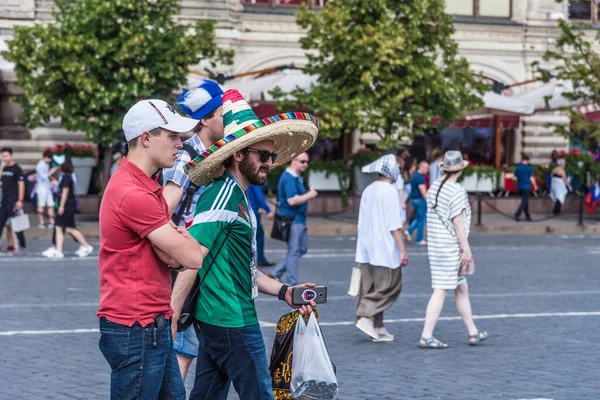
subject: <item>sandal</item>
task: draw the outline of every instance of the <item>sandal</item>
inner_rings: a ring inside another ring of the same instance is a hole
[[[469,343],[467,343],[471,346],[475,346],[480,344],[480,342],[486,340],[488,337],[488,332],[480,332],[478,331],[477,333],[473,335],[469,335]]]
[[[418,345],[420,348],[443,349],[444,349],[448,348],[448,344],[444,343],[437,339],[432,336],[433,337],[427,338],[421,337],[419,342]],[[423,342],[425,343],[421,343],[421,341]]]

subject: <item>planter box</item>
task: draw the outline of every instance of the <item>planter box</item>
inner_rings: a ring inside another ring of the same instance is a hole
[[[80,195],[83,196],[88,194],[90,185],[93,167],[95,167],[97,162],[95,158],[72,158],[72,162],[75,170],[76,181],[76,195]]]
[[[337,174],[332,173],[327,176],[326,172],[322,172],[310,171],[308,179],[309,187],[318,191],[340,191],[340,187]]]
[[[354,167],[353,171],[354,173],[356,188],[356,193],[361,194],[365,189],[369,185],[373,182],[377,180],[379,174],[375,173],[369,173],[369,174],[361,172],[361,167]]]
[[[461,183],[464,188],[467,192],[492,192],[497,189],[497,185],[494,184],[494,179],[489,177],[484,177],[478,178],[476,174],[464,177]]]

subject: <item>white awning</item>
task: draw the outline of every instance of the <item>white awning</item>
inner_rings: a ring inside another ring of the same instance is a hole
[[[242,81],[235,80],[226,82],[225,85],[222,85],[224,90],[231,89],[237,89],[248,102],[273,101],[273,97],[268,93],[276,87],[280,87],[285,92],[290,92],[296,88],[305,89],[309,89],[312,84],[316,84],[317,80],[316,76],[308,75],[299,70],[285,70],[254,79]]]
[[[511,98],[534,105],[535,110],[546,111],[551,111],[566,107],[577,106],[581,104],[581,101],[573,101],[563,97],[563,93],[567,92],[572,92],[573,88],[571,81],[557,80],[556,79],[540,85],[534,89],[520,93]],[[546,97],[549,100],[546,102]]]
[[[483,107],[476,110],[473,110],[466,113],[467,115],[480,114],[507,115],[530,115],[534,113],[535,109],[531,104],[511,98],[492,92],[487,92],[481,97],[484,103]]]

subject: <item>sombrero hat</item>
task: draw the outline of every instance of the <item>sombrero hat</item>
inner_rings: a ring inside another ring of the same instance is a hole
[[[237,90],[231,89],[223,93],[223,112],[224,138],[220,140],[202,152],[199,156],[187,163],[184,169],[191,181],[202,187],[223,173],[223,162],[233,154],[262,141],[269,140],[274,142],[273,152],[277,153],[277,158],[273,168],[287,163],[311,147],[317,138],[319,123],[311,114],[298,112],[290,112],[273,116],[260,120]]]

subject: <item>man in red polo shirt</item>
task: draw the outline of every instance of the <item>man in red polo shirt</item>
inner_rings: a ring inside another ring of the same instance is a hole
[[[107,185],[100,209],[100,249],[99,254],[100,290],[100,307],[97,314],[100,321],[100,349],[111,368],[111,399],[185,399],[186,393],[172,344],[170,319],[173,313],[170,304],[171,283],[170,266],[183,269],[200,269],[206,251],[190,236],[177,230],[171,223],[167,205],[162,194],[162,187],[150,177],[158,169],[172,167],[182,143],[179,134],[193,130],[198,121],[180,116],[173,107],[161,100],[142,100],[133,106],[124,117],[123,128],[129,147],[129,152]]]

